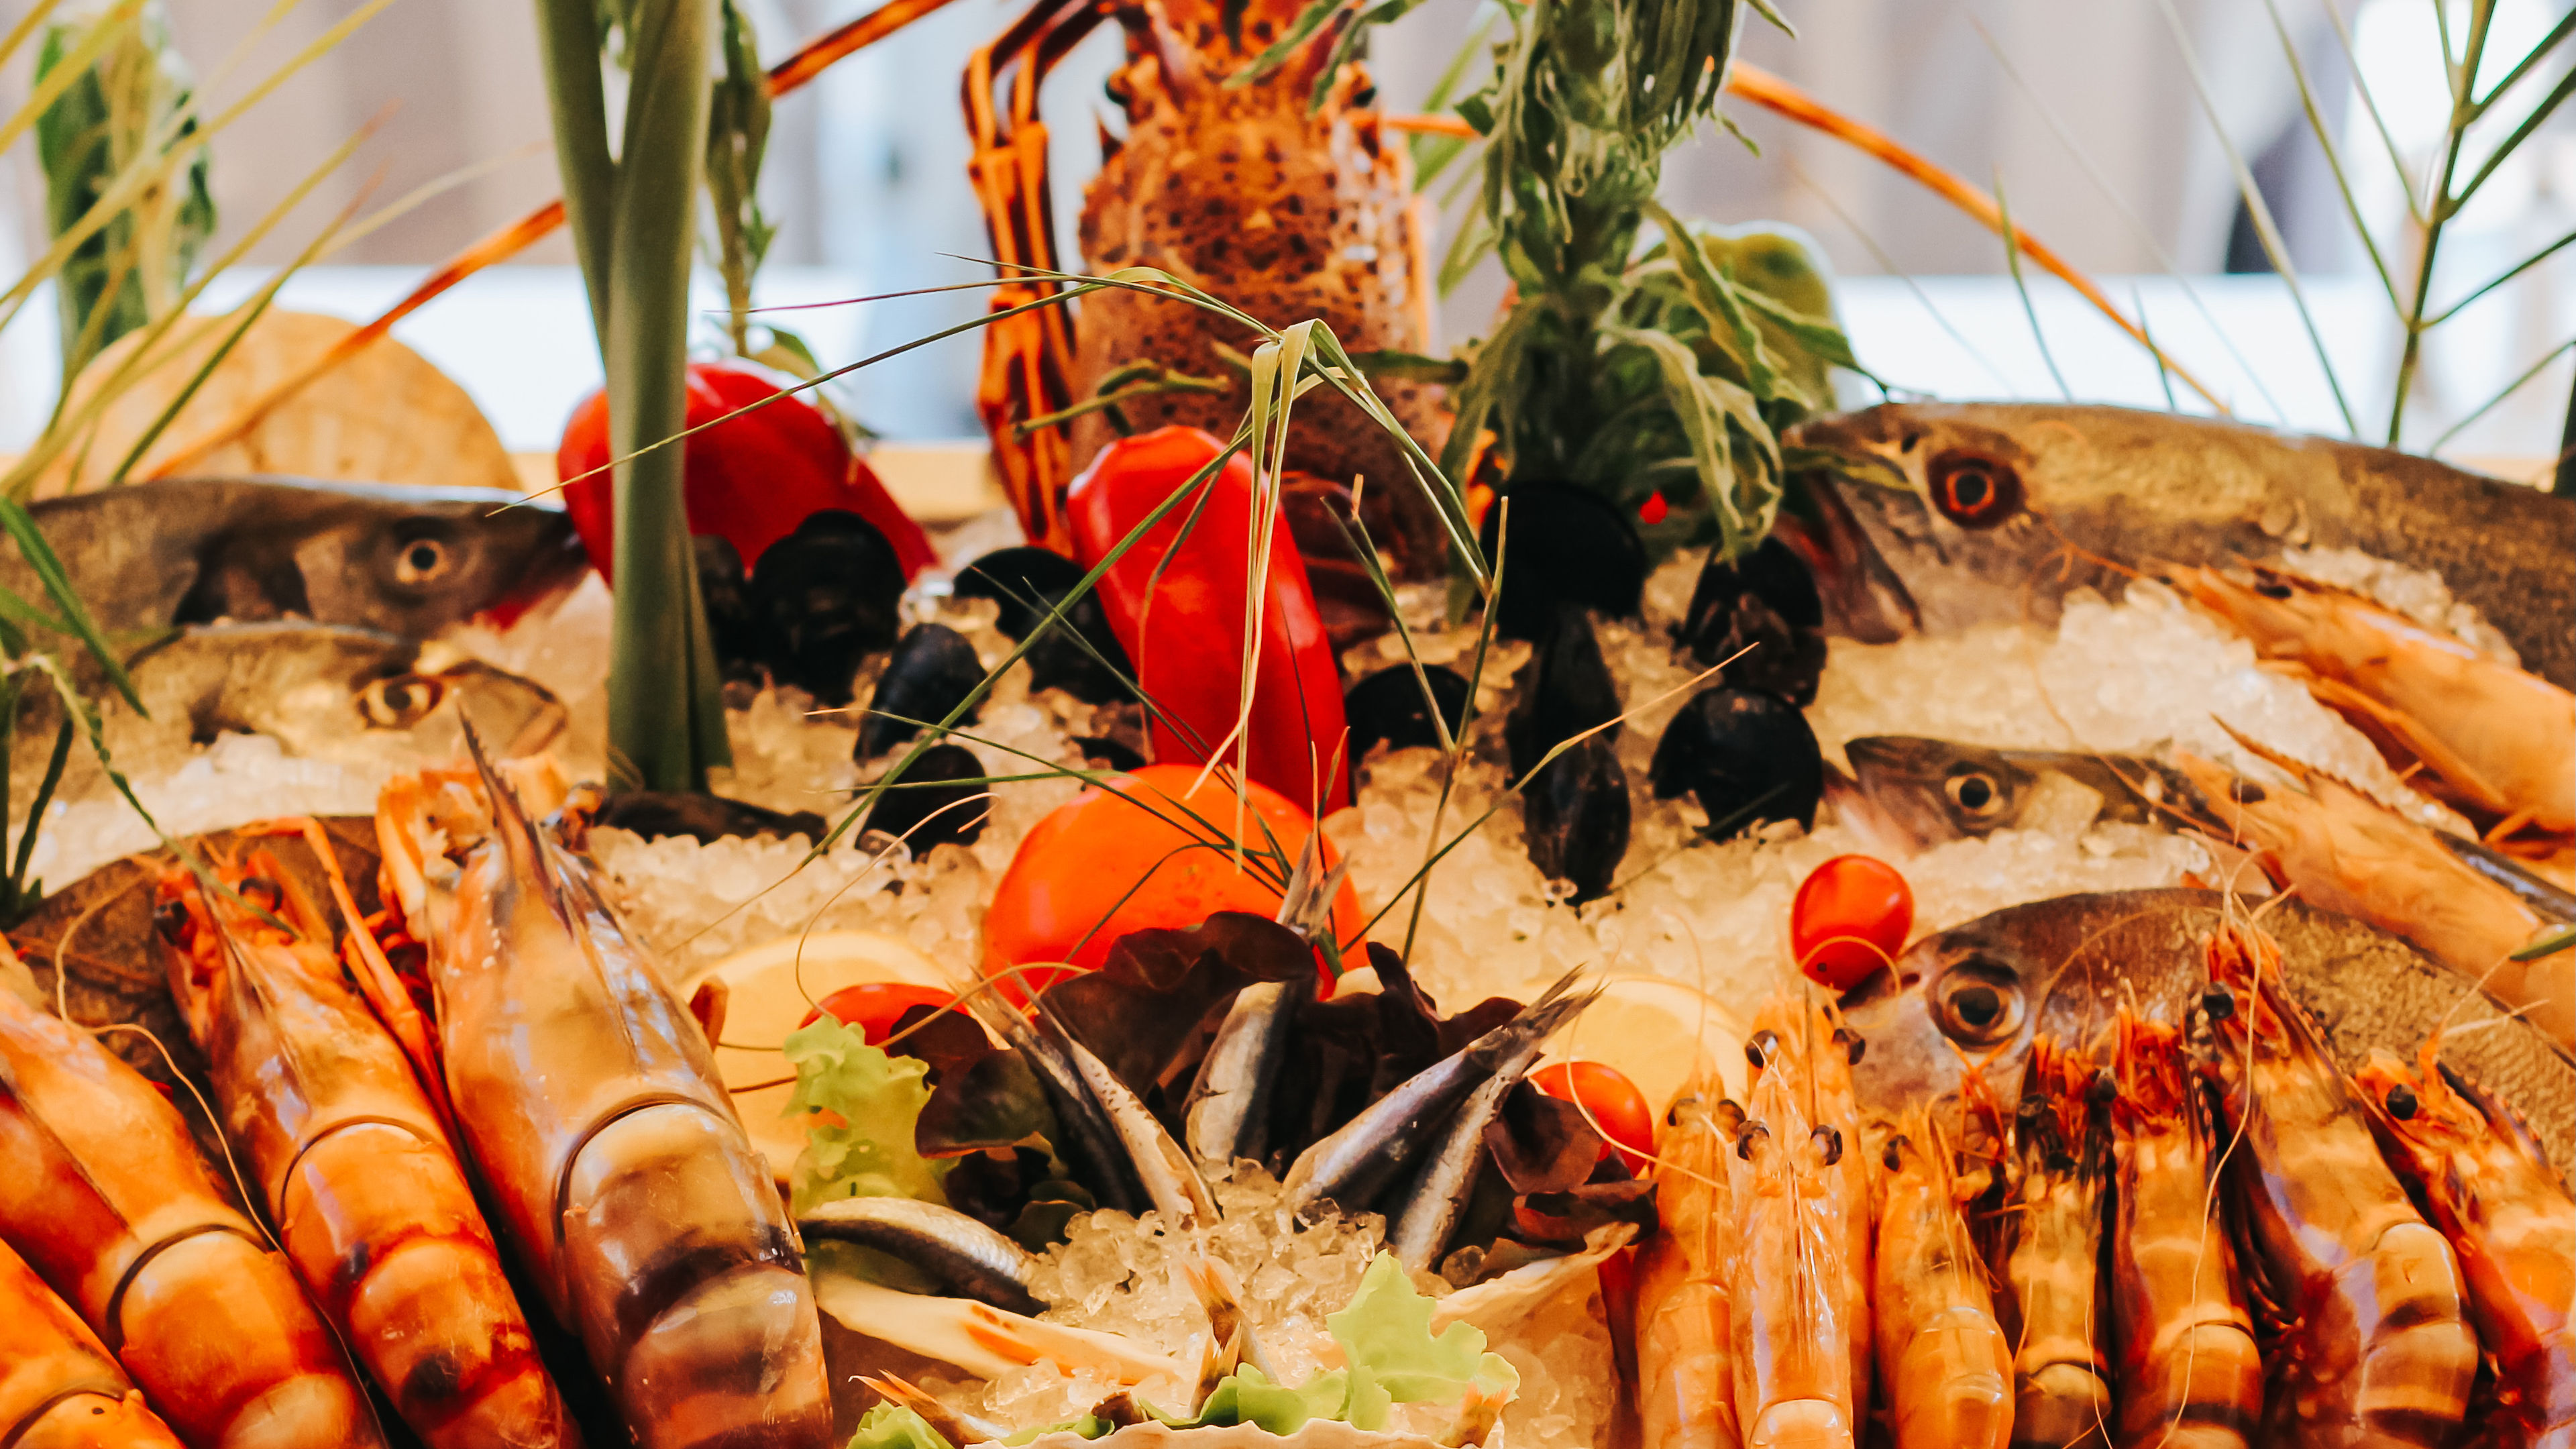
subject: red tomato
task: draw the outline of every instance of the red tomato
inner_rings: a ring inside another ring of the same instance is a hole
[[[1893,958],[1906,945],[1915,909],[1908,883],[1895,868],[1870,856],[1846,855],[1823,862],[1801,884],[1792,904],[1791,933],[1793,950],[1802,970],[1812,979],[1838,990],[1847,990]]]
[[[802,397],[787,397],[686,440],[684,501],[691,532],[724,536],[749,567],[755,567],[762,552],[817,510],[838,508],[858,514],[886,536],[910,578],[938,560],[935,549],[863,461],[853,456],[838,429]],[[612,459],[605,392],[594,392],[575,409],[558,450],[558,475],[566,509],[603,579],[612,574],[614,538],[612,474],[600,472]],[[783,391],[749,364],[693,361],[688,370],[686,425],[695,427]]]
[[[870,982],[851,985],[829,993],[799,1021],[799,1026],[809,1025],[827,1012],[843,1025],[859,1027],[870,1044],[882,1044],[905,1012],[916,1006],[945,1006],[956,1000],[953,993],[935,988],[901,982]]]
[[[1112,564],[1096,589],[1145,695],[1158,703],[1148,729],[1157,760],[1199,762],[1228,738],[1241,714],[1248,566],[1255,497],[1251,462],[1238,453],[1192,498],[1177,506]],[[1343,693],[1335,655],[1303,560],[1283,519],[1275,517],[1263,579],[1261,636],[1253,656],[1253,710],[1246,725],[1245,774],[1300,804],[1321,800],[1325,815],[1350,803]],[[1201,430],[1171,425],[1106,447],[1068,493],[1067,512],[1083,563],[1095,564],[1222,451],[1224,444]],[[1198,518],[1184,538],[1180,530],[1195,509]]]
[[[1642,1093],[1625,1074],[1600,1062],[1577,1060],[1544,1065],[1530,1074],[1529,1080],[1549,1097],[1578,1104],[1607,1140],[1599,1155],[1606,1157],[1614,1144],[1626,1154],[1625,1163],[1633,1171],[1653,1160],[1655,1152],[1655,1115]]]
[[[1236,910],[1274,917],[1281,903],[1280,893],[1221,849],[1194,846],[1206,835],[1198,821],[1221,832],[1232,830],[1237,808],[1231,790],[1213,777],[1186,795],[1199,766],[1151,765],[1118,779],[1115,789],[1089,788],[1038,823],[1023,840],[985,913],[983,970],[991,977],[1018,965],[1061,962],[1091,970],[1105,964],[1112,943],[1130,932],[1152,928],[1191,929],[1217,911]],[[1257,823],[1247,817],[1244,831],[1258,845],[1263,824],[1293,861],[1314,829],[1313,821],[1283,797],[1256,783],[1246,789]],[[1346,882],[1334,903],[1331,920],[1339,939],[1350,942],[1364,924],[1355,895]],[[1023,973],[1028,989],[1039,989],[1066,972]],[[1320,857],[1328,870],[1339,857],[1327,839]]]

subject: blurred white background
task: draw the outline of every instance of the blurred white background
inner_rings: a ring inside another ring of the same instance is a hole
[[[2432,0],[1782,0],[1797,39],[1750,19],[1741,53],[1979,185],[2001,184],[2017,219],[2093,275],[2244,417],[2316,430],[2385,438],[2398,338],[2393,312],[2302,107],[2287,51],[2299,55],[2360,211],[2404,288],[2418,260],[2395,167],[2424,168],[2449,105]],[[285,303],[362,318],[458,248],[556,193],[529,0],[397,0],[352,39],[250,113],[217,141],[213,179],[227,234],[250,223],[336,143],[374,116],[382,129],[252,261],[275,264],[364,185],[379,202],[469,167],[486,169],[296,281]],[[2028,309],[1993,236],[1874,160],[1731,99],[1726,108],[1760,152],[1714,128],[1669,159],[1665,197],[1680,213],[1726,222],[1785,220],[1813,236],[1844,281],[1839,303],[1863,361],[1890,385],[1953,396],[2083,397],[2163,405],[2158,370],[2060,283],[2028,270]],[[973,279],[987,243],[967,185],[958,78],[967,54],[1015,16],[1022,0],[958,0],[778,104],[762,196],[781,227],[762,300],[801,303]],[[2449,431],[2576,334],[2576,247],[2466,311],[2437,334],[2404,432],[2408,444],[2466,456],[2544,457],[2557,452],[2572,370],[2563,353],[2456,435]],[[598,376],[568,251],[559,237],[434,304],[400,330],[476,393],[514,448],[548,449],[568,407]],[[2432,292],[2453,298],[2576,227],[2576,130],[2554,118],[2451,224]],[[228,65],[273,0],[170,0],[178,42],[218,106],[354,7],[353,0],[309,0]],[[973,434],[974,341],[960,338],[857,376],[861,415],[888,436],[926,438]],[[1083,181],[1099,163],[1094,123],[1120,39],[1106,26],[1054,74],[1046,98],[1067,256]],[[1482,0],[1433,0],[1372,44],[1384,104],[1410,110],[1489,13]],[[804,313],[795,320],[832,364],[979,313],[974,293]],[[30,307],[0,341],[0,448],[28,435],[51,399],[51,309]],[[871,6],[871,0],[747,0],[768,61]],[[2248,163],[2284,235],[2316,336],[2256,244],[2221,131]],[[2563,16],[2564,2],[2498,0],[2489,81]],[[37,239],[42,184],[19,147],[0,252]],[[1444,303],[1446,339],[1474,336],[1492,314],[1500,283],[1480,276]],[[210,301],[242,296],[256,279],[248,272],[219,284]],[[2516,88],[2526,105],[2561,79],[2550,71]],[[0,85],[24,94],[25,60]]]

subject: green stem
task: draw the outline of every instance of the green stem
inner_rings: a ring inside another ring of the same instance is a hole
[[[2414,288],[2405,319],[2405,335],[2400,362],[2395,376],[2387,436],[2389,447],[2400,443],[2406,404],[2420,359],[2430,289],[2443,230],[2460,205],[2452,193],[2452,182],[2464,145],[2467,128],[2478,116],[2474,87],[2492,14],[2492,0],[2476,0],[2461,60],[2453,67],[2451,108],[2445,154],[2435,182],[2428,194],[2424,235]]]
[[[546,74],[557,161],[574,248],[584,276],[596,334],[605,348],[613,231],[611,213],[618,171],[610,155],[597,14],[593,0],[538,0],[540,51]]]

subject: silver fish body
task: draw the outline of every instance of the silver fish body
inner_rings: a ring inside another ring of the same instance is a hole
[[[2080,587],[2116,595],[2127,570],[2153,564],[2217,564],[2270,557],[2291,543],[2348,548],[2435,573],[2504,634],[2530,671],[2563,687],[2576,686],[2576,502],[2404,453],[2204,418],[2102,406],[2001,403],[1890,404],[1801,423],[1788,441],[1837,455],[1856,472],[1905,486],[1821,482],[1813,516],[1794,521],[1819,569],[1831,626],[1865,639],[1917,627],[1940,633],[1995,619],[2053,623],[2064,595]]]
[[[179,478],[36,501],[29,510],[100,626],[113,635],[223,619],[266,620],[295,616],[424,639],[500,605],[534,600],[577,579],[587,560],[560,505],[500,490],[338,483],[277,476]],[[0,550],[0,584],[31,600],[43,598],[34,571],[12,550]]]
[[[1184,1133],[1190,1154],[1205,1168],[1225,1168],[1240,1160],[1261,1160],[1266,1152],[1271,1091],[1300,1006],[1312,996],[1312,977],[1282,982],[1257,982],[1240,990],[1220,1025],[1182,1108]]]
[[[1045,1310],[1029,1285],[1035,1261],[1014,1241],[980,1221],[954,1209],[909,1198],[863,1197],[832,1200],[815,1206],[796,1220],[803,1237],[849,1242],[891,1254],[925,1271],[960,1294],[1008,1311],[1033,1316]]]
[[[1956,1103],[1963,1061],[1980,1060],[1990,1089],[2016,1097],[2033,1036],[2089,1043],[2127,1000],[2143,1015],[2177,1021],[2208,989],[2205,943],[2227,917],[2228,903],[2220,892],[2172,889],[2076,895],[2011,907],[1915,942],[1899,959],[1894,983],[1883,973],[1845,1000],[1846,1023],[1868,1043],[1853,1072],[1865,1117],[1888,1118],[1926,1100]],[[2367,924],[2287,899],[2265,909],[2262,925],[2279,942],[2289,989],[2316,1021],[2331,1054],[2349,1071],[2377,1048],[2409,1059],[2439,1026],[2445,1060],[2516,1106],[2562,1174],[2576,1159],[2576,1062],[2537,1028],[2509,1015],[2469,979],[2428,959],[2396,937]]]
[[[1486,1152],[1484,1133],[1499,1115],[1505,1099],[1537,1055],[1538,1043],[1532,1041],[1471,1093],[1391,1215],[1387,1243],[1404,1267],[1419,1270],[1435,1269],[1472,1195]]]

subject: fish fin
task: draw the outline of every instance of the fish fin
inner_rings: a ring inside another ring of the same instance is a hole
[[[505,780],[488,755],[478,732],[470,723],[460,722],[468,751],[490,803],[493,830],[510,862],[512,877],[524,883],[532,883],[551,912],[570,930],[572,925],[572,909],[540,835],[525,810],[516,789]]]

